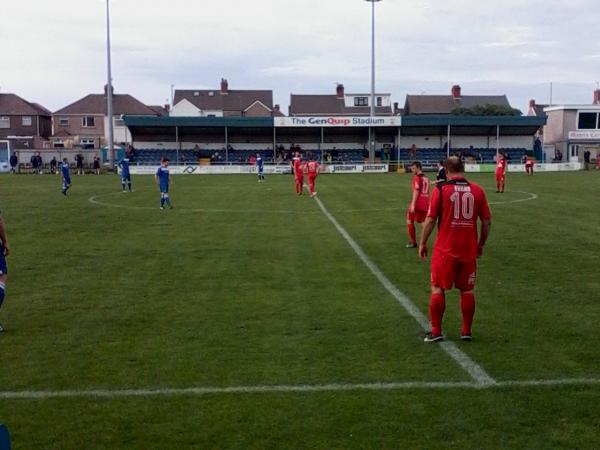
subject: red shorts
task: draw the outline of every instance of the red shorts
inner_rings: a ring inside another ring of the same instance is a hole
[[[302,183],[304,179],[304,176],[302,175],[295,175],[295,181],[298,183]]]
[[[504,181],[505,179],[505,174],[503,173],[496,173],[496,181]]]
[[[477,266],[476,260],[466,262],[462,262],[457,259],[434,250],[431,262],[431,284],[446,290],[452,289],[453,286],[460,290],[465,291],[473,290],[475,286]]]
[[[407,222],[414,223],[412,222],[422,223],[424,222],[427,216],[427,211],[423,211],[415,210],[413,214],[410,211],[410,206],[407,212]]]

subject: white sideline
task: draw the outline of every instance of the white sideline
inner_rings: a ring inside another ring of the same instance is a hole
[[[94,389],[51,391],[38,390],[16,391],[0,391],[0,400],[41,400],[57,398],[108,398],[147,397],[200,396],[235,394],[309,393],[329,392],[372,391],[429,390],[431,389],[446,390],[464,389],[469,390],[484,390],[508,388],[550,387],[565,386],[600,386],[600,378],[574,378],[567,379],[527,380],[500,381],[493,383],[484,384],[477,382],[398,382],[376,383],[337,383],[314,385],[268,385],[217,387],[163,388],[129,389]]]
[[[325,215],[351,247],[357,255],[384,287],[404,308],[420,325],[424,331],[428,331],[430,327],[428,320],[425,316],[414,304],[409,298],[398,289],[392,283],[371,260],[343,227],[337,221],[329,212],[318,197],[314,197],[319,207]],[[478,384],[483,385],[495,384],[496,382],[484,369],[461,350],[452,341],[445,341],[433,345],[438,345],[468,373]]]

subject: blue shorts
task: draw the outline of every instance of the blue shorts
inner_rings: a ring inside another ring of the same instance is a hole
[[[4,247],[0,245],[0,275],[3,275],[8,273],[8,269],[6,261],[4,254]]]
[[[122,175],[122,182],[131,182],[131,175],[129,174],[125,175]]]
[[[168,193],[169,191],[169,186],[167,185],[162,185],[161,183],[160,188],[160,192],[163,193]]]
[[[70,187],[71,183],[71,179],[64,179],[63,182],[63,188]]]

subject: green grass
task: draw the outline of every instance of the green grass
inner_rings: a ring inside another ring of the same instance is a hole
[[[423,345],[421,328],[377,281],[310,198],[294,196],[291,176],[271,176],[261,185],[251,176],[177,176],[171,192],[176,210],[158,211],[158,195],[150,177],[134,177],[136,193],[121,194],[116,176],[75,176],[70,198],[60,196],[57,176],[0,176],[0,207],[7,223],[12,250],[7,296],[0,319],[8,331],[0,337],[0,391],[170,388],[426,381],[465,382],[471,378],[436,345]],[[368,391],[311,393],[229,394],[108,399],[68,398],[41,400],[0,400],[0,421],[9,425],[16,448],[541,448],[600,448],[600,419],[596,409],[600,386],[584,386]],[[600,219],[597,203],[600,179],[597,173],[509,175],[506,195],[492,192],[493,174],[471,176],[488,190],[493,213],[492,233],[479,267],[474,343],[458,345],[498,381],[600,377],[600,352],[595,335],[600,321],[597,236]],[[405,208],[410,196],[409,175],[323,175],[318,181],[319,198],[390,280],[427,313],[429,267],[406,248]],[[450,294],[444,328],[451,340],[458,337],[460,320],[456,293]],[[530,202],[505,203],[529,197],[526,191],[539,196]]]

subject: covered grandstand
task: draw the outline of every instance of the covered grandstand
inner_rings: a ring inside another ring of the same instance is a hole
[[[311,118],[191,117],[157,117],[125,116],[124,121],[131,133],[135,165],[157,165],[162,157],[168,157],[174,164],[195,165],[242,165],[251,163],[255,154],[260,153],[267,164],[287,164],[291,151],[297,149],[306,154],[311,154],[324,163],[343,164],[363,163],[367,161],[369,129],[374,131],[378,150],[376,162],[401,164],[416,159],[431,165],[450,154],[461,154],[478,162],[492,162],[499,150],[516,162],[525,154],[540,160],[542,155],[533,155],[533,142],[536,131],[545,124],[545,117],[510,116],[477,116],[442,114],[438,115],[411,115],[375,118],[361,118],[362,122],[353,123],[351,118]]]

